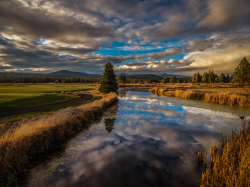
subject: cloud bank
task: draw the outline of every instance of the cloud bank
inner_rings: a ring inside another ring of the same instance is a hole
[[[0,2],[0,71],[32,71],[49,72],[64,69],[79,71],[87,70],[102,73],[104,65],[109,61],[114,64],[117,72],[147,73],[164,72],[168,73],[191,74],[198,71],[205,71],[212,68],[218,73],[232,73],[234,69],[242,58],[245,57],[250,60],[250,11],[250,0],[244,0],[193,0],[189,1],[179,0],[152,0],[148,1],[126,0],[98,0],[92,1],[88,0],[82,1],[56,0],[52,1],[40,0],[9,0]]]

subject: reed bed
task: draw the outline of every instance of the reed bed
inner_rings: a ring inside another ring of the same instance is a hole
[[[235,106],[246,107],[250,107],[250,103],[248,98],[246,96],[242,95],[227,93],[222,92],[214,93],[197,92],[190,90],[184,91],[186,90],[170,90],[158,87],[154,87],[154,88],[149,89],[150,92],[171,97],[183,97],[188,99],[201,100],[202,100],[209,103],[215,103],[225,105]]]
[[[27,120],[20,121],[19,124],[15,124],[16,128],[11,128],[6,130],[6,132],[0,135],[0,183],[5,184],[6,182],[6,186],[13,186],[16,182],[18,175],[23,172],[28,164],[30,159],[36,154],[44,152],[49,149],[63,141],[87,125],[87,121],[96,116],[100,116],[106,108],[116,101],[117,101],[117,93],[111,93],[101,98],[103,99],[94,102],[77,107],[71,107],[64,109],[60,110],[56,112],[39,117]]]
[[[214,144],[210,150],[211,154],[210,159],[210,167],[205,167],[206,171],[202,174],[202,178],[201,187],[249,187],[250,185],[250,121],[248,124],[243,126],[239,136],[236,131],[232,131],[232,135],[227,135],[227,137],[223,136],[221,141],[221,145],[217,146]],[[202,152],[198,152],[198,159],[202,165],[203,160],[207,160],[203,156]]]

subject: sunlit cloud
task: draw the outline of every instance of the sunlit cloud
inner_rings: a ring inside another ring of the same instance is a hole
[[[85,1],[77,0],[73,2],[68,0],[59,1],[29,0],[9,0],[0,2],[0,62],[7,64],[12,68],[7,69],[6,66],[0,65],[1,71],[8,71],[25,69],[29,71],[38,70],[48,72],[62,69],[77,70],[89,70],[98,73],[103,72],[103,65],[109,61],[115,65],[117,72],[126,70],[135,73],[151,73],[160,72],[186,74],[191,74],[197,71],[204,71],[212,68],[219,73],[231,73],[244,56],[249,59],[250,40],[249,36],[250,30],[250,4],[249,0],[223,0],[219,1],[213,0],[197,0],[189,1],[179,0],[175,2],[157,1],[140,1],[130,0],[122,1],[108,0]]]

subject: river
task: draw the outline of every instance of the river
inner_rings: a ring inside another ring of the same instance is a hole
[[[120,89],[119,99],[118,103],[114,105],[106,111],[102,117],[93,121],[89,129],[83,131],[67,142],[63,150],[58,150],[47,156],[42,163],[33,168],[28,178],[26,185],[28,187],[46,186],[51,187],[107,187],[112,187],[127,186],[134,187],[141,186],[145,187],[149,186],[166,187],[192,187],[199,186],[203,168],[199,168],[196,160],[198,151],[207,152],[208,155],[213,142],[218,145],[223,133],[231,133],[233,129],[240,130],[244,120],[248,119],[249,111],[243,108],[207,103],[203,101],[198,101],[172,97],[158,96],[148,92],[139,91],[129,91]]]

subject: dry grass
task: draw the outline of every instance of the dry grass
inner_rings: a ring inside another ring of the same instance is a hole
[[[10,128],[0,134],[0,181],[7,183],[10,186],[17,181],[16,180],[17,175],[25,170],[25,165],[29,164],[29,159],[34,155],[43,152],[57,144],[65,140],[65,139],[81,129],[82,127],[86,126],[86,122],[90,119],[95,116],[100,116],[103,112],[105,108],[109,106],[117,100],[117,93],[112,93],[105,96],[101,100],[91,103],[77,107],[71,107],[64,109],[58,111],[51,114],[42,116],[28,120],[24,120],[16,124],[14,128]]]
[[[246,93],[243,88],[194,88],[194,89],[192,88],[193,91],[207,92],[208,93],[221,92],[233,94],[246,95]]]
[[[250,185],[250,122],[248,122],[247,128],[244,123],[243,129],[238,136],[236,131],[232,131],[232,135],[227,135],[226,139],[224,134],[220,146],[213,145],[210,150],[211,154],[210,163],[210,168],[206,168],[206,172],[202,174],[202,182],[201,187],[249,187]],[[201,151],[198,154],[198,158],[200,161],[207,160],[203,158]]]
[[[220,92],[222,93],[216,92],[218,93],[212,93],[198,92],[190,90],[184,91],[186,90],[168,90],[163,88],[155,87],[148,90],[150,91],[150,92],[171,97],[183,97],[189,99],[202,100],[206,102],[234,106],[246,107],[250,107],[250,103],[247,97],[243,95],[241,95],[226,93]]]

